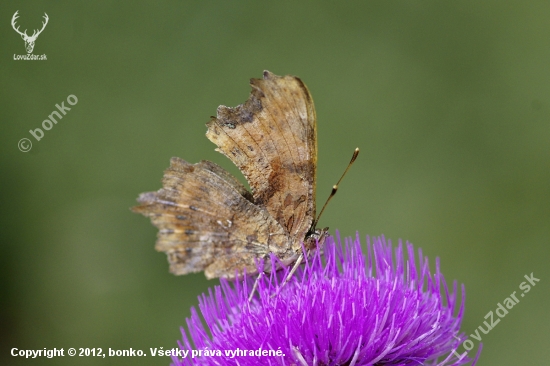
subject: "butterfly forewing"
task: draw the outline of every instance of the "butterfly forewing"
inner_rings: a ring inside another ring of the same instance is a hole
[[[280,77],[266,71],[263,79],[252,79],[251,84],[253,88],[250,97],[245,103],[234,108],[219,106],[217,116],[208,125],[207,137],[218,146],[218,150],[232,160],[243,173],[251,186],[255,204],[264,206],[269,212],[287,231],[291,236],[302,240],[310,229],[315,213],[315,184],[317,149],[315,112],[312,99],[307,88],[299,78],[291,76]]]

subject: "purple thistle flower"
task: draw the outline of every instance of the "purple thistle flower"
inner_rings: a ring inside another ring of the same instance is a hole
[[[248,297],[256,279],[248,277],[231,283],[224,280],[206,295],[199,296],[199,305],[206,327],[194,308],[187,324],[194,347],[182,327],[183,340],[179,343],[180,357],[172,357],[174,366],[207,365],[372,365],[464,365],[471,362],[475,365],[482,347],[473,360],[455,350],[465,338],[459,331],[464,311],[464,286],[462,286],[462,298],[457,314],[453,315],[457,307],[457,281],[450,292],[440,271],[437,258],[435,274],[430,273],[427,260],[418,249],[419,265],[415,263],[413,245],[407,242],[406,249],[408,256],[406,261],[401,240],[392,257],[392,244],[383,237],[371,239],[367,236],[367,257],[363,253],[358,235],[354,241],[350,238],[345,239],[345,251],[339,239],[327,238],[323,255],[318,249],[304,266],[299,268],[288,283],[283,286],[289,267],[260,277],[254,299],[249,302]],[[278,260],[272,256],[271,265],[275,266]],[[183,357],[183,351],[190,351]]]

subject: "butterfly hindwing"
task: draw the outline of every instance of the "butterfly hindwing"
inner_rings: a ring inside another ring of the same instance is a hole
[[[256,259],[267,257],[271,251],[282,258],[290,255],[290,242],[284,230],[265,208],[252,204],[250,192],[229,173],[212,162],[202,161],[196,164],[191,164],[179,158],[172,158],[170,167],[166,170],[163,179],[163,188],[156,192],[142,193],[138,199],[139,205],[132,210],[148,216],[159,229],[156,249],[167,253],[171,271],[176,274],[204,271],[208,278],[222,277],[234,278],[236,270],[241,275],[245,269],[250,275],[256,272]]]

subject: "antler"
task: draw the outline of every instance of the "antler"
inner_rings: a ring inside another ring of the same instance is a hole
[[[18,25],[16,29],[16,20],[19,16],[18,13],[18,9],[13,16],[12,19],[11,23],[14,30],[22,36],[23,36],[27,39],[36,39],[41,32],[43,31],[47,24],[49,20],[47,13],[43,16],[45,20],[46,21],[41,24],[43,24],[42,29],[38,30],[34,30],[32,35],[28,36],[26,32],[27,30],[26,28],[24,32],[19,31],[19,27]]]
[[[32,34],[31,38],[37,38],[39,34],[43,31],[47,24],[49,19],[48,15],[45,12],[45,15],[43,17],[45,18],[45,22],[42,23],[43,25],[42,29],[40,31],[34,30],[33,35]]]
[[[22,36],[27,36],[26,31],[24,32],[19,31],[19,27],[18,25],[16,29],[16,20],[19,16],[18,15],[18,9],[14,14],[12,18],[12,19],[11,23],[14,30]]]

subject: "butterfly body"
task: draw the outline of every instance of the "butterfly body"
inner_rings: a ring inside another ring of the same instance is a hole
[[[227,156],[244,174],[251,187],[251,193],[232,175],[214,163],[207,161],[191,164],[179,158],[172,158],[170,167],[165,171],[162,190],[141,194],[133,210],[148,216],[159,229],[156,249],[167,253],[171,271],[176,274],[204,271],[207,278],[225,277],[232,278],[243,273],[253,274],[257,272],[256,263],[258,259],[267,259],[272,252],[285,266],[294,263],[302,252],[302,244],[308,250],[323,242],[327,231],[312,227],[315,215],[315,184],[317,152],[315,109],[308,89],[299,78],[291,76],[280,77],[266,71],[262,79],[251,79],[252,93],[245,103],[233,108],[220,106],[215,117],[207,124],[207,137],[218,146],[217,150]]]

